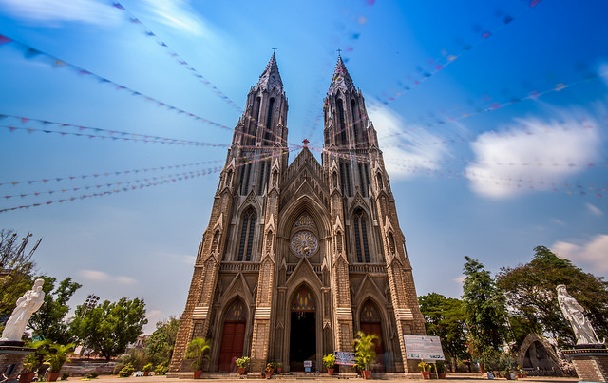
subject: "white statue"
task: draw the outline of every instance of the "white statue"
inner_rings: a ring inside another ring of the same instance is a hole
[[[41,307],[44,302],[45,294],[42,287],[45,279],[39,278],[36,279],[32,288],[16,301],[16,306],[7,322],[1,337],[0,341],[21,341],[23,335],[29,319],[33,313],[37,311]]]
[[[577,339],[577,345],[586,344],[600,344],[597,335],[588,319],[583,315],[584,309],[577,301],[577,300],[568,294],[565,285],[558,285],[557,288],[559,306],[565,318],[569,320]]]

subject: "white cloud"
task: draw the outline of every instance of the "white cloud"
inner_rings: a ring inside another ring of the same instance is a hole
[[[105,2],[93,0],[0,0],[0,8],[4,8],[14,16],[22,19],[46,23],[59,21],[70,22],[82,22],[97,25],[113,25],[119,22],[122,17],[119,10],[110,6]]]
[[[551,248],[556,254],[563,258],[567,258],[575,263],[584,265],[586,270],[591,270],[593,274],[604,274],[608,273],[608,234],[597,235],[588,242],[580,244],[563,241],[556,242]]]
[[[145,0],[149,12],[155,17],[156,21],[169,27],[178,30],[184,31],[193,35],[198,36],[206,35],[207,37],[211,32],[189,4],[187,0]]]
[[[601,209],[594,205],[590,203],[586,203],[585,205],[588,211],[593,215],[598,217],[603,215],[603,211]]]
[[[378,133],[379,144],[383,151],[386,167],[391,177],[403,179],[414,176],[422,171],[436,170],[441,167],[440,163],[447,152],[446,146],[439,137],[435,136],[422,127],[407,125],[401,116],[388,107],[370,101],[368,105],[368,111],[373,124]]]
[[[504,199],[518,195],[528,190],[551,189],[551,183],[559,183],[598,159],[599,147],[598,123],[593,117],[579,113],[561,113],[561,121],[544,122],[533,118],[517,120],[517,125],[502,130],[481,134],[471,146],[476,157],[475,161],[466,167],[465,174],[475,192],[486,197],[496,199]]]
[[[112,276],[102,271],[94,270],[84,269],[79,271],[79,275],[83,278],[95,281],[99,281],[111,283],[116,283],[126,285],[131,285],[137,283],[137,280],[133,278],[124,276]]]

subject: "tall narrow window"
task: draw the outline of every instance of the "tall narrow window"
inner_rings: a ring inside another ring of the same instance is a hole
[[[255,230],[256,217],[254,209],[248,209],[243,216],[239,241],[239,247],[237,255],[237,261],[243,261],[243,257],[247,261],[251,260]]]
[[[274,106],[275,102],[275,98],[271,98],[269,104],[269,105],[266,124],[265,129],[264,139],[265,143],[270,143],[272,138],[272,119]]]
[[[359,128],[360,124],[357,107],[354,99],[352,99],[351,102],[351,117],[353,128],[353,135],[355,144],[359,143]]]
[[[347,144],[347,136],[345,119],[344,108],[342,99],[338,99],[337,105],[338,111],[339,123],[338,127],[340,136],[340,144],[345,145]]]
[[[359,182],[362,196],[367,198],[367,187],[365,175],[365,167],[363,163],[359,163],[358,165],[359,173]]]
[[[352,187],[351,180],[350,163],[346,162],[345,164],[346,184],[347,195],[350,197],[352,196]]]
[[[364,213],[362,209],[358,209],[354,212],[353,219],[353,224],[355,243],[355,247],[357,259],[358,262],[362,262],[364,261],[368,263],[370,262],[370,255],[368,238],[366,218]]]
[[[263,190],[264,180],[265,168],[266,162],[262,161],[260,163],[260,172],[258,182],[258,186],[257,195],[261,195]]]
[[[239,193],[242,194],[243,194],[243,185],[244,177],[246,169],[246,165],[244,164],[243,164],[239,166],[239,179],[238,183]]]
[[[243,165],[242,170],[243,171],[245,180],[242,183],[243,175],[242,173],[241,175],[241,195],[245,195],[247,194],[249,190],[249,186],[251,169],[251,163],[250,163]]]

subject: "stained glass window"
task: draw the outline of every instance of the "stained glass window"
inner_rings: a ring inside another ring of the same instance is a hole
[[[306,286],[301,286],[297,291],[292,302],[291,309],[292,312],[315,312],[315,303],[313,295],[310,291]]]

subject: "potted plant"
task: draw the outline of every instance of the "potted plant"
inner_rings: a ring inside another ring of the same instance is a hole
[[[74,346],[73,342],[66,345],[54,344],[49,345],[47,353],[45,357],[45,361],[49,366],[48,381],[53,382],[57,380],[60,374],[61,369],[67,361],[67,353],[73,350]]]
[[[26,356],[23,365],[23,369],[20,374],[19,379],[19,383],[30,383],[35,375],[35,371],[39,363],[38,357],[35,353],[31,353]]]
[[[266,379],[270,379],[272,376],[274,372],[274,365],[272,362],[268,362],[270,363],[267,363],[266,367],[264,370],[265,375]]]
[[[332,375],[334,370],[335,362],[335,356],[332,352],[328,354],[323,356],[322,361],[323,359],[323,363],[327,370],[329,375]]]
[[[242,357],[236,359],[237,370],[239,374],[240,375],[241,375],[245,374],[247,366],[248,366],[251,360],[250,357],[246,356],[240,356]]]
[[[436,369],[438,376],[439,379],[445,379],[446,377],[446,365],[444,361],[437,361],[436,364]]]
[[[144,376],[148,376],[153,370],[153,364],[151,363],[146,363],[142,368],[142,369]]]
[[[207,360],[209,356],[208,354],[211,349],[209,342],[206,338],[196,337],[189,342],[187,349],[186,357],[193,360],[191,366],[194,371],[194,378],[196,379],[200,378],[205,360]]]
[[[277,363],[276,364],[276,370],[277,374],[282,374],[283,372],[283,363],[279,363],[281,362]]]
[[[418,364],[418,367],[422,375],[423,379],[430,379],[430,375],[431,365],[432,364],[422,361]]]
[[[354,342],[354,346],[356,358],[363,369],[363,375],[365,379],[371,379],[371,363],[375,360],[376,356],[375,349],[376,345],[373,340],[378,340],[378,336],[374,334],[370,334],[368,335],[360,331],[356,335]]]

